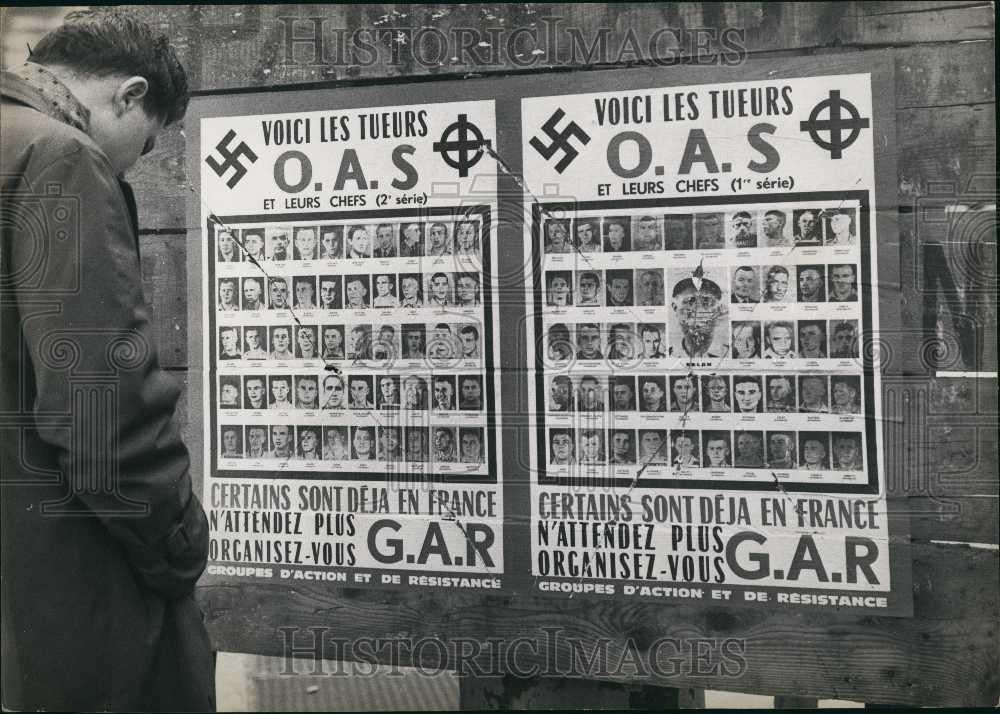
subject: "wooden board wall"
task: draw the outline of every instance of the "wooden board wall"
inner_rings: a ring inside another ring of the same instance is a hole
[[[542,627],[557,626],[586,645],[606,636],[619,651],[631,640],[641,650],[659,636],[741,638],[746,641],[746,669],[737,677],[713,675],[660,678],[656,683],[768,694],[804,695],[886,703],[991,705],[1000,693],[1000,591],[998,571],[997,381],[934,377],[937,368],[996,370],[996,227],[995,24],[990,3],[893,2],[749,3],[516,4],[512,5],[386,5],[136,6],[132,9],[174,38],[197,91],[210,93],[239,88],[324,82],[330,85],[519,72],[586,71],[651,61],[668,56],[619,52],[631,35],[641,49],[659,27],[742,29],[748,57],[817,55],[889,48],[896,68],[897,146],[877,148],[897,154],[903,319],[891,338],[897,377],[885,378],[889,491],[906,495],[911,518],[915,614],[913,620],[847,617],[829,611],[802,614],[528,598],[511,599],[445,592],[394,594],[321,586],[248,585],[202,588],[201,597],[217,644],[222,650],[282,654],[281,626],[325,626],[338,637],[539,637]],[[185,203],[190,197],[182,126],[163,136],[155,152],[129,175],[139,193],[145,287],[156,314],[161,360],[182,379],[187,378]],[[508,56],[504,47],[492,64],[465,51],[435,67],[419,63],[391,35],[377,43],[378,60],[370,63],[286,63],[284,30],[290,17],[298,17],[295,34],[307,34],[316,16],[329,28],[375,31],[389,27],[410,31],[559,26],[574,29],[589,47],[603,33],[609,51],[589,63],[548,46],[542,31],[534,65],[522,69],[530,48]],[[949,303],[926,291],[927,259],[938,260],[940,245],[958,284],[993,285]],[[976,321],[984,348],[975,365],[954,360],[956,307]],[[926,221],[924,206],[941,196],[974,212],[963,226]],[[537,663],[566,662],[571,650],[566,645],[532,655]],[[716,42],[696,54],[704,59],[721,48]],[[925,324],[942,323],[937,339]]]

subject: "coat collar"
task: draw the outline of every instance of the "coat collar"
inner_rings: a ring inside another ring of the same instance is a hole
[[[54,74],[41,65],[31,62],[26,62],[22,66],[3,72],[0,81],[0,93],[29,106],[61,122],[69,125],[89,135],[90,121],[90,112]]]

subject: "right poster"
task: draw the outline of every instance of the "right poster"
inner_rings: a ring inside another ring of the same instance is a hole
[[[520,104],[525,185],[525,213],[531,424],[531,530],[533,583],[540,593],[609,595],[644,600],[792,605],[898,613],[908,606],[893,584],[883,458],[879,352],[871,347],[879,322],[872,79],[868,73],[524,98]]]

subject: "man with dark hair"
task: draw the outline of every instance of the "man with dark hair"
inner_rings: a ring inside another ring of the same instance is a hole
[[[733,273],[731,299],[731,303],[758,303],[760,294],[758,278],[756,268],[744,265],[736,268]]]
[[[313,309],[316,307],[315,300],[315,278],[312,276],[304,276],[302,277],[295,277],[293,280],[295,295],[295,307],[299,309]]]
[[[217,241],[218,248],[217,255],[218,262],[239,262],[240,258],[239,251],[232,231],[223,229],[219,231]]]
[[[820,244],[821,228],[817,211],[813,209],[803,209],[793,211],[794,222],[795,221],[793,238],[796,246],[811,246]]]
[[[233,311],[238,311],[240,308],[237,295],[236,278],[223,278],[218,281],[218,297],[217,310],[226,312]]]
[[[288,302],[289,292],[287,279],[282,277],[273,277],[268,279],[269,295],[269,305],[271,310],[285,310],[289,308],[289,300]]]
[[[755,431],[736,431],[735,443],[736,446],[734,460],[735,467],[752,468],[764,468],[763,440],[761,432]]]
[[[577,326],[577,358],[583,360],[596,360],[603,359],[603,353],[601,347],[600,326],[596,323],[579,323]]]
[[[695,375],[689,375],[670,376],[671,397],[670,406],[671,411],[684,414],[693,411],[699,411],[699,399]]]
[[[826,325],[824,320],[804,320],[798,322],[799,338],[799,357],[813,359],[826,358],[827,354],[826,337]]]
[[[729,436],[727,432],[711,431],[706,431],[704,442],[704,459],[706,468],[725,468],[731,466],[731,449],[729,441]]]
[[[459,339],[461,350],[461,357],[467,359],[477,359],[481,357],[481,352],[479,342],[479,332],[475,326],[467,324],[459,329]]]
[[[430,225],[428,236],[428,241],[426,253],[428,257],[437,257],[451,255],[452,251],[452,246],[448,234],[448,227],[443,223],[439,222],[435,222]]]
[[[549,434],[549,450],[550,456],[549,463],[552,465],[572,465],[576,463],[574,438],[572,430],[563,428],[552,429]]]
[[[377,398],[379,409],[397,410],[400,408],[398,378],[390,375],[383,375],[378,378],[378,386],[379,388]]]
[[[318,386],[316,376],[311,375],[299,375],[295,377],[296,391],[296,408],[301,409],[318,409]]]
[[[662,340],[663,328],[661,324],[651,323],[639,323],[638,330],[641,336],[642,351],[641,355],[643,359],[659,359],[667,357],[662,348]]]
[[[459,307],[472,307],[480,304],[479,277],[477,273],[461,273],[456,274],[455,287],[455,305]]]
[[[795,387],[792,378],[786,375],[767,376],[767,411],[774,413],[787,413],[796,411]]]
[[[647,215],[640,217],[637,221],[637,229],[634,236],[633,245],[633,249],[637,251],[649,251],[660,250],[662,247],[662,239],[660,234],[658,221],[654,216]]]
[[[695,247],[699,249],[721,249],[725,247],[723,220],[723,214],[715,212],[696,214],[695,223]]]
[[[767,247],[788,246],[792,243],[789,238],[785,233],[785,227],[787,220],[786,214],[779,210],[773,209],[765,212],[763,222],[763,230]]]
[[[480,377],[473,375],[464,375],[459,378],[460,399],[459,408],[463,410],[482,410],[482,382]]]
[[[241,433],[242,428],[238,426],[222,426],[221,431],[222,451],[221,458],[242,458],[243,454]]]
[[[609,270],[607,276],[607,307],[616,307],[631,306],[633,302],[632,291],[632,270]]]
[[[347,259],[352,260],[363,259],[371,256],[371,241],[368,232],[364,226],[355,226],[350,229],[347,248]]]
[[[774,469],[796,469],[796,446],[794,432],[768,432],[768,453],[767,468]]]
[[[734,405],[734,411],[738,413],[757,413],[762,411],[762,398],[763,392],[760,381],[760,377],[755,375],[737,375],[733,377]]]
[[[641,394],[640,411],[649,412],[665,412],[667,408],[665,384],[665,379],[661,376],[646,376],[638,378],[639,388]]]
[[[433,381],[433,404],[432,408],[437,411],[450,411],[455,409],[454,377],[447,375],[436,375]]]
[[[402,325],[402,348],[403,358],[410,359],[424,358],[426,352],[425,337],[425,326],[422,324]]]
[[[831,403],[830,413],[839,414],[855,414],[860,413],[859,393],[860,385],[858,377],[849,375],[832,376]]]
[[[829,278],[830,288],[828,293],[830,302],[856,302],[858,299],[856,270],[853,264],[834,264],[829,267]]]
[[[441,308],[451,306],[453,302],[451,292],[451,281],[446,273],[442,272],[435,272],[430,279],[428,284],[427,303],[428,307],[434,307]]]
[[[609,462],[613,464],[622,465],[629,465],[635,463],[635,445],[631,430],[621,429],[616,429],[611,434],[609,441]]]
[[[830,353],[830,357],[837,358],[854,358],[858,357],[858,339],[856,321],[840,321],[832,324],[832,328],[833,334],[831,338]]]
[[[393,224],[384,223],[376,225],[375,244],[373,252],[374,257],[379,258],[392,258],[396,257],[396,244],[395,229]]]
[[[826,300],[824,280],[825,268],[823,265],[803,265],[798,267],[799,283],[798,302],[822,302]]]
[[[332,310],[341,309],[342,304],[341,287],[341,276],[337,275],[321,275],[319,278],[320,292],[320,308],[327,310]]]
[[[253,375],[255,376],[247,376],[245,380],[246,400],[246,409],[258,410],[267,408],[265,397],[264,377]]]
[[[731,220],[732,248],[753,248],[757,246],[757,242],[756,227],[754,218],[748,211],[738,211],[733,216]]]
[[[187,77],[167,39],[125,13],[104,10],[70,13],[64,24],[38,42],[27,63],[4,72],[0,81],[0,169],[5,220],[0,221],[0,343],[0,410],[12,418],[18,433],[0,439],[4,484],[2,501],[2,691],[5,710],[197,710],[214,708],[213,659],[199,611],[190,594],[207,561],[208,524],[188,474],[189,457],[173,417],[181,387],[159,367],[153,328],[140,277],[134,194],[119,177],[154,147],[158,133],[184,116],[188,102]],[[91,384],[81,393],[72,378],[88,374],[114,375],[115,408],[89,420],[73,407],[95,390]],[[62,334],[75,345],[72,369],[49,356],[49,337]],[[75,414],[68,428],[41,416]],[[8,221],[8,214],[36,220]]]
[[[617,376],[612,377],[611,388],[611,407],[613,411],[618,412],[634,411],[636,409],[635,396],[635,378],[631,376]],[[563,377],[568,380],[568,377]]]
[[[569,412],[574,410],[573,385],[570,377],[565,375],[558,375],[551,378],[549,397],[548,410],[551,412]]]
[[[799,388],[800,398],[799,411],[810,413],[829,413],[826,378],[818,375],[807,375],[800,378]]]
[[[576,236],[576,247],[579,252],[583,253],[600,252],[601,245],[598,241],[598,227],[599,221],[595,219],[577,219],[575,224]]]
[[[601,305],[599,292],[601,279],[599,273],[592,271],[584,271],[577,274],[578,288],[578,296],[577,305],[581,307],[599,306]]]

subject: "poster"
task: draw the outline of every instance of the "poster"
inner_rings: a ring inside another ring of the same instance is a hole
[[[521,99],[521,140],[526,191],[524,220],[529,343],[531,447],[531,568],[535,592],[556,595],[611,595],[638,600],[832,607],[882,613],[905,611],[908,595],[894,583],[885,485],[879,352],[871,346],[880,326],[872,79],[868,73],[529,97]]]
[[[321,92],[302,110],[202,117],[199,122],[200,152],[202,387],[205,462],[204,499],[211,526],[209,574],[263,579],[310,580],[412,587],[499,588],[503,571],[501,464],[494,356],[500,351],[495,319],[497,182],[482,159],[497,139],[493,100],[329,109]]]

